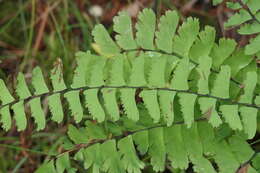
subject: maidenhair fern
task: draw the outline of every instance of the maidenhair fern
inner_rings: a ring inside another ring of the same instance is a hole
[[[89,52],[78,52],[76,55],[77,65],[71,85],[64,83],[62,72],[62,64],[59,59],[50,73],[52,88],[46,85],[41,69],[37,67],[33,70],[31,82],[32,87],[28,87],[21,72],[17,77],[16,93],[11,95],[2,79],[0,82],[0,96],[1,104],[0,108],[2,128],[7,131],[12,128],[12,114],[18,131],[26,130],[28,117],[23,105],[29,105],[32,117],[37,125],[36,130],[43,130],[49,121],[44,113],[41,99],[46,97],[51,115],[50,120],[59,123],[69,116],[63,112],[63,101],[67,102],[70,113],[76,123],[86,122],[80,129],[69,125],[68,135],[78,151],[73,158],[83,164],[84,168],[96,172],[121,173],[125,172],[138,173],[147,166],[142,159],[148,158],[154,171],[163,171],[168,164],[175,169],[187,169],[191,162],[195,172],[204,173],[220,172],[225,173],[234,173],[254,155],[254,151],[245,140],[254,138],[257,127],[257,115],[260,108],[259,90],[260,84],[258,79],[260,75],[254,57],[248,54],[248,49],[236,48],[236,42],[230,39],[222,38],[215,44],[215,29],[207,25],[204,30],[200,30],[198,19],[189,18],[179,26],[179,17],[175,11],[167,11],[160,19],[157,26],[156,16],[151,9],[144,9],[139,15],[135,28],[137,33],[133,33],[131,19],[125,12],[121,12],[114,20],[115,42],[110,36],[102,24],[97,25],[92,32],[95,40],[94,46],[99,56]],[[76,148],[66,151],[51,161],[47,161],[36,172],[76,172],[70,162],[69,154]],[[248,172],[257,172],[254,168],[248,165]]]

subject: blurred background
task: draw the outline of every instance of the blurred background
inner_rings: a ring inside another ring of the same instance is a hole
[[[0,77],[6,81],[9,88],[13,86],[16,74],[20,71],[24,72],[29,79],[31,71],[36,65],[40,66],[45,74],[51,69],[58,57],[63,61],[64,74],[65,80],[70,81],[73,73],[73,69],[75,65],[74,54],[79,50],[84,51],[89,50],[93,51],[91,31],[96,23],[103,23],[110,33],[112,31],[113,23],[112,18],[121,10],[125,10],[131,15],[134,22],[139,11],[147,7],[152,8],[156,13],[158,17],[170,8],[172,10],[177,9],[183,21],[188,16],[193,16],[199,18],[202,26],[209,25],[216,27],[218,38],[223,36],[236,39],[241,47],[248,42],[248,37],[236,35],[235,28],[228,30],[223,29],[223,24],[226,20],[233,12],[221,4],[215,7],[212,4],[211,0],[0,0]],[[42,132],[33,132],[32,127],[21,133],[17,133],[14,129],[7,133],[0,130],[0,173],[13,172],[32,172],[46,156],[45,151],[49,153],[58,150],[57,147],[64,139],[64,135],[66,128],[63,123],[60,127],[54,126],[49,126]],[[42,153],[37,151],[44,151]]]

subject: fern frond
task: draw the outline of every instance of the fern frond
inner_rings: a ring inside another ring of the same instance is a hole
[[[219,172],[232,173],[238,169],[240,165],[244,163],[250,159],[254,153],[249,144],[247,143],[245,138],[237,134],[221,139],[216,138],[216,136],[227,135],[220,129],[214,129],[206,122],[196,122],[189,129],[180,122],[171,127],[167,127],[163,125],[148,126],[142,129],[131,131],[128,134],[106,138],[101,140],[95,139],[96,142],[92,142],[85,144],[86,148],[81,148],[76,154],[74,158],[79,161],[84,162],[85,169],[97,172],[105,171],[106,172],[126,172],[139,173],[146,166],[139,160],[143,157],[137,154],[134,144],[140,144],[145,148],[141,149],[142,154],[146,153],[145,157],[149,158],[154,171],[164,171],[166,158],[167,160],[168,158],[173,168],[187,169],[189,161],[193,164],[193,170],[203,172],[201,173],[213,172],[211,173]],[[218,166],[218,170],[214,169],[212,162],[216,163]],[[80,136],[88,136],[88,129]],[[251,171],[255,171],[250,165],[249,166]],[[93,123],[86,123],[92,126]],[[102,128],[100,124],[98,128]],[[81,141],[80,137],[77,141]],[[108,134],[111,132],[105,132]],[[70,165],[68,163],[64,165]],[[58,159],[56,159],[57,164]]]
[[[90,120],[85,123],[86,127],[78,129],[70,125],[68,135],[75,145],[86,146],[74,157],[84,162],[85,168],[90,169],[94,172],[106,172],[117,173],[128,172],[139,173],[145,166],[140,158],[145,156],[149,158],[153,170],[157,172],[165,169],[166,158],[170,160],[171,166],[175,168],[186,169],[190,161],[194,166],[194,170],[198,172],[217,172],[212,165],[214,161],[219,167],[219,171],[225,173],[233,172],[252,155],[252,150],[248,145],[245,138],[238,135],[244,132],[249,140],[256,134],[256,122],[257,114],[260,108],[260,97],[255,95],[259,90],[259,78],[260,74],[256,63],[250,55],[244,55],[259,51],[255,46],[246,49],[236,48],[236,41],[229,39],[220,39],[218,44],[215,43],[215,30],[209,26],[200,32],[199,23],[197,19],[190,18],[178,28],[178,17],[176,12],[167,12],[160,20],[157,31],[155,14],[149,9],[145,9],[139,15],[136,27],[137,33],[133,33],[130,18],[123,11],[115,20],[114,29],[117,33],[116,44],[102,25],[97,25],[93,32],[96,47],[100,56],[95,55],[88,52],[80,52],[76,54],[77,66],[70,87],[63,79],[61,62],[57,61],[50,75],[52,88],[46,85],[45,80],[39,66],[32,71],[32,85],[35,91],[31,93],[22,74],[17,76],[16,96],[12,96],[2,80],[0,80],[0,110],[2,127],[6,130],[10,129],[12,120],[10,110],[12,108],[18,131],[25,130],[29,116],[23,105],[29,103],[38,131],[44,129],[46,121],[42,106],[41,100],[46,97],[52,115],[51,120],[60,123],[64,117],[62,96],[64,96],[75,122],[79,123],[89,118],[98,121],[95,126]],[[59,171],[75,171],[68,162],[68,155],[64,155],[57,159],[53,168],[54,162],[49,162],[45,165],[49,170],[55,169]],[[246,154],[242,156],[237,150],[232,150],[230,144],[237,142]],[[91,113],[87,118],[85,112]],[[207,129],[208,135],[202,130]],[[208,156],[212,156],[210,160]]]

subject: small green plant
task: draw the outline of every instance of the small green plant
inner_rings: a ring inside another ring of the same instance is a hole
[[[125,12],[121,12],[114,20],[115,43],[101,23],[95,27],[92,33],[95,41],[93,45],[99,56],[88,52],[80,52],[76,54],[77,65],[71,85],[65,84],[62,73],[62,63],[58,60],[50,74],[52,89],[46,85],[41,69],[37,66],[32,73],[31,85],[28,86],[22,73],[17,76],[16,94],[12,96],[5,85],[4,81],[0,79],[1,121],[3,129],[8,130],[12,127],[12,113],[15,120],[18,131],[26,130],[28,120],[25,113],[24,104],[29,105],[32,116],[37,126],[36,130],[43,130],[48,122],[42,108],[41,98],[47,98],[51,115],[50,120],[59,123],[68,119],[68,115],[63,113],[63,103],[67,103],[77,126],[70,125],[68,129],[69,140],[64,145],[65,151],[51,159],[46,160],[36,172],[73,172],[84,169],[90,172],[128,173],[140,173],[143,168],[151,167],[156,172],[164,171],[166,166],[174,172],[185,170],[192,164],[194,172],[203,173],[234,173],[242,167],[246,166],[248,173],[259,171],[259,156],[247,142],[255,136],[257,129],[257,115],[260,108],[260,82],[259,78],[260,74],[254,56],[250,55],[242,48],[237,48],[235,40],[222,38],[215,44],[215,29],[207,25],[202,31],[196,18],[189,18],[179,26],[179,18],[176,11],[167,11],[157,23],[156,17],[151,9],[144,9],[139,15],[134,34],[130,17]],[[73,167],[72,162],[79,162],[83,167]],[[34,87],[34,93],[29,89]]]

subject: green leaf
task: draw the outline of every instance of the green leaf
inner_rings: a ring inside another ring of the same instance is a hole
[[[159,104],[157,98],[157,91],[155,90],[143,90],[140,94],[140,98],[141,96],[144,102],[145,106],[147,109],[151,117],[153,118],[154,122],[154,123],[159,122],[160,118],[160,111]]]
[[[234,135],[228,139],[230,147],[236,158],[240,163],[241,164],[242,164],[248,161],[253,156],[254,152],[254,151],[247,142],[246,139],[242,138],[243,137],[236,135]]]
[[[258,107],[260,104],[260,96],[256,96],[254,102]]]
[[[239,109],[239,110],[245,133],[248,135],[248,139],[252,139],[255,136],[257,127],[257,109],[249,107],[243,106],[242,105]]]
[[[70,124],[68,127],[68,129],[67,133],[70,139],[76,144],[88,143],[89,140],[87,134],[87,130],[83,128],[78,129],[74,126]]]
[[[202,157],[203,153],[203,149],[202,146],[198,132],[197,127],[197,123],[195,123],[189,128],[185,127],[187,126],[181,125],[182,128],[181,133],[183,138],[184,146],[185,146],[188,153],[190,159],[201,157]]]
[[[106,59],[102,58],[96,60],[95,64],[92,65],[90,77],[89,82],[89,86],[92,87],[98,87],[104,85],[104,73],[103,71],[105,67]]]
[[[149,85],[152,87],[164,87],[165,83],[165,74],[166,62],[166,58],[164,57],[155,57],[151,59],[151,67],[148,76]]]
[[[136,151],[134,146],[133,141],[131,136],[129,136],[124,138],[120,140],[119,140],[118,144],[119,152],[121,156],[121,161],[125,170],[127,170],[127,172],[140,173],[141,173],[141,169],[143,169],[145,165],[142,161],[141,162],[137,156]]]
[[[219,45],[215,44],[214,45],[212,50],[210,54],[210,58],[211,56],[213,60],[213,66],[215,69],[219,69],[221,65],[222,65],[225,60],[226,59],[230,56],[235,49],[236,45],[236,43],[235,41],[231,39],[221,38],[219,41]]]
[[[87,76],[89,76],[88,72],[86,67],[88,67],[92,58],[90,52],[79,52],[75,54],[77,55],[76,56],[77,66],[75,70],[74,69],[73,81],[71,87],[74,88],[78,88],[86,86]]]
[[[60,94],[61,93],[58,93],[54,94],[48,97],[48,103],[50,111],[52,115],[51,119],[56,122],[60,124],[63,119],[64,115],[61,101]]]
[[[36,173],[47,173],[45,172],[52,173],[57,173],[54,166],[54,161],[52,160],[50,161],[49,161],[40,166],[35,172]]]
[[[251,19],[251,16],[250,15],[246,10],[242,9],[240,10],[238,10],[240,11],[236,13],[228,19],[228,20],[224,25],[225,27],[229,27],[238,25],[242,24],[247,21]]]
[[[216,172],[214,168],[209,160],[201,156],[199,157],[194,157],[191,159],[193,164],[195,165],[193,165],[193,169],[195,172],[204,173],[216,173]]]
[[[196,39],[198,34],[199,34],[199,23],[198,19],[196,19],[189,17],[186,22],[185,22],[179,27],[178,31],[178,35],[176,35],[173,39],[173,50],[174,52],[184,56],[184,57],[188,57],[189,52],[191,47]]]
[[[241,130],[243,129],[240,118],[239,119],[238,110],[238,105],[221,105],[220,108],[221,113],[222,111],[223,116],[225,119],[225,120],[233,130]]]
[[[198,84],[197,82],[198,92],[200,94],[209,94],[209,77],[212,64],[212,59],[208,57],[202,57],[200,58],[199,59],[199,64],[197,68],[196,69],[199,75]]]
[[[32,84],[35,90],[34,95],[40,95],[44,93],[48,93],[49,91],[44,80],[44,79],[41,69],[38,67],[37,67],[33,69],[32,74]]]
[[[101,145],[101,151],[104,158],[107,158],[104,160],[103,169],[104,171],[108,173],[125,173],[123,166],[120,161],[120,156],[118,152],[117,153],[116,145],[116,141],[114,140],[109,140],[102,144]]]
[[[1,117],[0,121],[2,124],[2,128],[6,131],[10,130],[12,122],[11,116],[10,113],[9,106],[6,106],[0,109],[0,115],[1,115],[0,119]]]
[[[24,103],[23,101],[19,101],[19,102],[15,104],[11,107],[14,112],[14,118],[16,121],[17,129],[18,131],[22,131],[26,129],[27,123],[27,121],[24,109]]]
[[[98,95],[99,90],[97,89],[91,89],[89,90],[85,90],[83,94],[84,94],[86,102],[86,106],[94,119],[96,119],[99,123],[104,121],[105,119],[105,113],[101,105],[99,100]]]
[[[241,7],[241,5],[237,2],[226,2],[226,6],[231,9],[236,10],[240,9]]]
[[[188,58],[183,58],[185,59],[181,59],[174,72],[173,78],[172,78],[171,82],[171,86],[173,89],[180,90],[187,90],[189,89],[188,80],[189,75],[191,70],[193,67],[191,66]]]
[[[239,102],[242,103],[246,103],[251,104],[253,100],[254,92],[257,82],[257,73],[252,71],[253,72],[247,72],[246,74],[246,78],[243,83],[244,86],[243,91],[244,89],[244,94],[241,95]]]
[[[62,67],[62,63],[60,59],[59,58],[55,64],[54,63],[54,68],[52,69],[50,78],[54,89],[53,88],[54,93],[56,91],[60,91],[66,89],[66,86],[63,79]]]
[[[132,24],[131,19],[127,12],[125,11],[121,11],[123,12],[119,12],[118,16],[114,17],[113,19],[114,25],[113,27],[114,31],[118,33],[115,38],[119,46],[124,49],[127,50],[135,49],[137,46],[135,41],[133,37]]]
[[[142,131],[138,132],[133,135],[133,139],[136,145],[137,145],[137,149],[139,150],[142,155],[143,155],[148,151],[149,145],[149,136],[148,131]]]
[[[104,159],[103,155],[101,154],[102,152],[100,148],[100,144],[98,143],[96,144],[95,144],[86,148],[83,152],[84,158],[84,165],[85,169],[87,169],[92,166],[93,173],[99,173],[102,167]]]
[[[134,121],[135,121],[139,120],[139,111],[138,111],[135,99],[136,89],[121,89],[121,94],[120,96],[122,103],[124,111],[129,119],[133,120]]]
[[[214,127],[218,127],[221,123],[222,125],[222,121],[219,116],[216,110],[216,104],[217,100],[213,98],[201,97],[199,99],[198,97],[198,102],[200,106],[200,110],[201,110],[203,116],[208,119],[208,122]]]
[[[1,78],[0,80],[0,89],[1,93],[0,96],[0,100],[2,103],[2,105],[7,104],[13,101],[14,101],[14,99],[8,90],[3,80]]]
[[[260,5],[258,0],[248,0],[247,3],[247,5],[252,13],[255,15],[256,15],[256,14],[260,9]]]
[[[223,0],[213,0],[213,5],[217,5],[223,2]]]
[[[232,147],[228,145],[226,141],[221,141],[223,142],[216,143],[214,146],[215,154],[213,157],[218,166],[219,170],[220,173],[234,173],[238,169],[240,165],[238,161],[236,159],[231,150]]]
[[[208,122],[204,121],[200,121],[202,122],[197,122],[197,128],[200,139],[200,141],[202,145],[203,150],[203,154],[206,156],[210,156],[214,155],[214,150],[212,150],[212,146],[213,148],[215,141],[216,143],[216,128],[211,126]]]
[[[141,86],[146,85],[146,83],[144,71],[145,71],[144,68],[145,61],[144,57],[146,56],[142,55],[137,57],[132,61],[132,67],[129,80],[129,85],[132,86]]]
[[[74,119],[76,122],[77,123],[81,121],[83,116],[83,111],[80,100],[79,95],[79,91],[72,91],[65,93],[64,96],[68,102],[69,104],[69,109],[71,110],[71,114],[74,118]]]
[[[260,153],[256,154],[256,155],[252,161],[252,164],[254,167],[255,168],[258,170],[260,170]]]
[[[138,16],[138,21],[136,25],[136,31],[137,29],[136,36],[136,41],[139,46],[141,46],[141,48],[146,49],[153,50],[154,48],[154,35],[155,31],[156,17],[152,9],[144,9]]]
[[[105,139],[107,138],[107,134],[106,136],[104,129],[101,126],[90,121],[86,121],[85,123],[86,127],[87,135],[89,139]]]
[[[190,128],[192,125],[194,121],[194,111],[195,103],[197,96],[198,95],[186,93],[178,93],[179,101],[179,102],[181,106],[181,111],[183,115],[184,121],[188,128]]]
[[[198,132],[197,123],[195,125],[194,123],[190,129],[182,125],[182,133],[184,144],[188,152],[189,157],[192,162],[194,165],[193,167],[196,172],[202,172],[206,173],[208,172],[212,172],[214,173],[215,171],[213,167],[209,161],[207,159],[203,158],[203,150],[202,146],[203,146],[200,140],[200,137]]]
[[[44,129],[46,124],[45,115],[42,109],[40,98],[38,97],[39,98],[35,98],[31,100],[29,101],[31,102],[29,102],[32,114],[33,119],[34,117],[35,122],[37,125],[37,131]]]
[[[179,17],[177,12],[175,11],[166,11],[165,15],[161,16],[160,21],[158,25],[158,30],[160,31],[156,31],[156,39],[155,41],[158,48],[159,49],[168,53],[172,53],[173,42],[172,38],[174,37],[176,29],[178,25],[179,21]]]
[[[163,129],[162,127],[160,128],[156,128],[149,130],[149,148],[148,152],[151,157],[151,161],[150,161],[154,171],[158,172],[159,171],[164,171],[165,167],[166,155],[166,150],[164,142],[164,136]]]
[[[20,99],[24,99],[30,97],[31,95],[30,91],[29,90],[25,81],[24,75],[21,73],[19,73],[17,79],[17,81],[16,92]]]
[[[228,65],[231,67],[231,76],[234,77],[235,77],[238,72],[242,69],[248,65],[249,65],[252,60],[252,56],[246,55],[245,56],[244,49],[239,49],[235,51],[232,55],[233,56],[231,56],[225,60],[223,64]]]
[[[193,61],[198,62],[201,57],[206,57],[209,55],[214,44],[216,32],[214,28],[209,26],[206,26],[204,30],[199,33],[199,37],[192,46],[189,53],[189,56]]]
[[[62,173],[66,170],[69,170],[71,168],[69,155],[70,154],[66,153],[61,156],[57,158],[56,163],[56,169],[58,173]]]
[[[166,149],[167,155],[170,161],[171,161],[171,165],[173,168],[186,169],[188,168],[188,154],[184,144],[183,138],[181,132],[181,126],[179,125],[174,125],[163,129],[165,130],[164,131],[164,136]]]
[[[246,45],[245,50],[245,54],[247,55],[251,55],[255,54],[260,51],[260,46],[259,48],[260,40],[260,35],[256,36],[255,38],[251,39],[249,44]]]
[[[161,113],[164,119],[167,124],[167,126],[171,126],[174,121],[174,112],[173,108],[174,100],[176,93],[177,92],[169,91],[164,91],[160,90],[162,91],[158,91],[159,103],[161,109]]]
[[[112,120],[116,121],[118,120],[120,116],[118,104],[116,94],[116,89],[114,88],[103,88],[102,91],[104,102],[105,107],[107,112],[110,116],[112,119]],[[97,105],[96,104],[100,104],[100,101],[94,105],[91,105],[90,108],[88,104],[87,106],[88,106],[90,111],[92,115],[96,114],[97,115],[102,115],[103,117],[103,113],[102,108]],[[95,108],[92,106],[97,106],[95,107],[96,111],[97,109],[100,111],[95,113],[92,109]],[[90,93],[88,96],[88,99],[86,95],[86,100],[92,99],[92,96],[90,99]],[[100,121],[102,121],[101,118]],[[94,104],[93,102],[92,104]]]
[[[248,35],[255,34],[260,32],[260,24],[258,22],[254,22],[252,23],[247,23],[243,25],[238,29],[238,33],[242,35]]]
[[[124,76],[124,58],[126,57],[122,56],[118,56],[113,59],[112,58],[112,63],[109,73],[110,77],[109,78],[109,85],[116,86],[121,86],[125,85]]]
[[[214,96],[222,98],[229,98],[229,89],[230,85],[231,71],[230,67],[227,65],[223,65],[225,66],[221,66],[221,68],[220,72],[216,75],[216,79],[215,79],[213,87],[211,92],[213,96]]]
[[[94,39],[100,50],[99,51],[100,54],[105,56],[106,57],[111,57],[119,53],[120,53],[120,49],[118,47],[112,39],[109,34],[105,28],[102,24],[97,24],[99,25],[96,25],[92,32]]]

